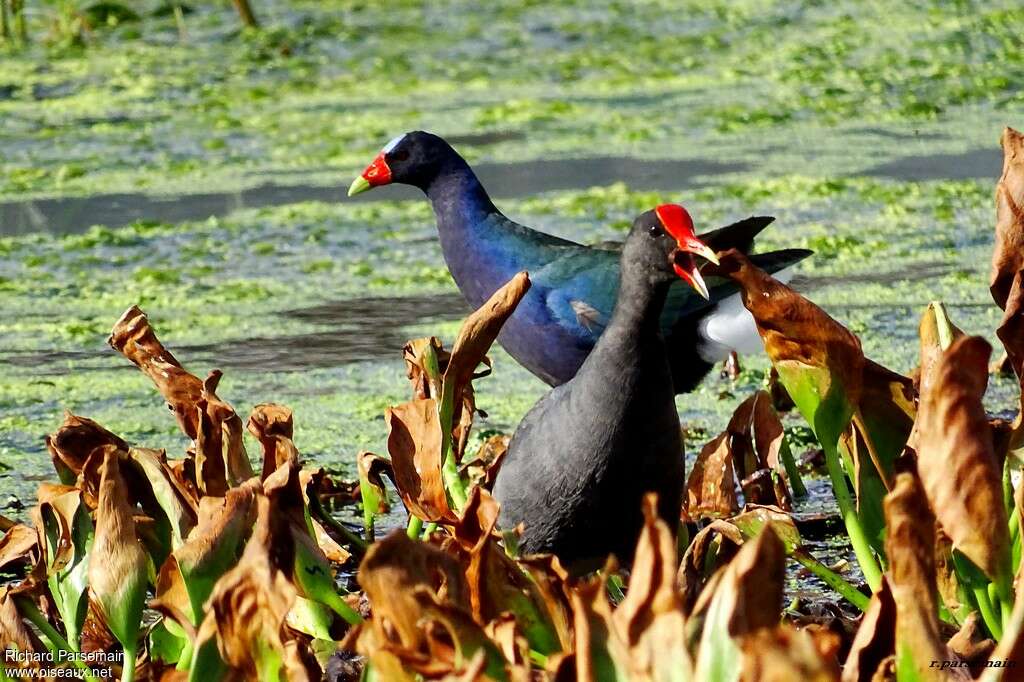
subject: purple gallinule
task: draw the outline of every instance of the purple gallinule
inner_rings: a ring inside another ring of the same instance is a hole
[[[673,530],[678,526],[684,477],[684,453],[665,338],[659,322],[674,283],[682,277],[702,299],[709,293],[696,264],[694,253],[717,262],[716,255],[696,239],[688,212],[681,206],[669,204],[641,214],[633,224],[621,252],[619,294],[607,326],[575,376],[540,399],[517,426],[495,482],[494,495],[501,505],[500,522],[505,529],[523,523],[520,547],[525,553],[554,552],[573,573],[595,568],[611,553],[629,562],[642,524],[641,498],[648,491],[658,492],[659,514]]]
[[[509,219],[498,210],[466,161],[441,137],[417,130],[397,137],[386,146],[349,189],[350,197],[375,186],[398,182],[420,188],[432,202],[443,253],[454,280],[470,306],[477,308],[498,288],[520,270],[530,271],[532,287],[502,330],[498,341],[517,361],[552,387],[572,379],[609,323],[619,285],[619,248],[586,246],[531,229]],[[660,322],[669,350],[668,356],[676,394],[691,391],[717,361],[725,359],[730,351],[753,352],[763,349],[752,319],[743,307],[734,284],[726,278],[711,278],[706,298],[680,283],[669,288]],[[702,241],[715,251],[736,248],[746,254],[758,233],[773,221],[771,217],[752,217],[701,236]],[[761,269],[774,273],[794,264],[811,253],[796,249],[759,254],[751,258]]]

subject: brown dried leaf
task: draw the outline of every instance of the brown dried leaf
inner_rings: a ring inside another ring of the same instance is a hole
[[[252,479],[244,484],[231,489],[224,498],[207,496],[200,500],[199,524],[190,532],[185,543],[174,551],[161,568],[156,591],[158,603],[177,609],[190,617],[189,624],[197,625],[203,611],[202,607],[209,595],[209,588],[204,589],[204,585],[211,585],[234,564],[255,521],[257,506],[255,497],[263,491],[259,482]]]
[[[295,448],[292,442],[293,434],[293,414],[290,408],[275,404],[258,404],[253,409],[247,421],[247,429],[260,443],[262,451],[262,467],[261,480],[265,480],[269,475],[275,471],[295,453]]]
[[[470,553],[478,553],[489,540],[496,539],[495,529],[498,519],[499,507],[498,503],[488,492],[475,487],[471,492],[470,497],[462,511],[461,517],[453,527],[453,533],[456,540],[464,550]],[[491,620],[487,617],[482,622]]]
[[[63,482],[71,483],[75,477],[81,475],[88,459],[94,450],[105,445],[112,445],[126,452],[129,446],[126,442],[91,419],[75,415],[70,412],[65,412],[64,422],[54,434],[46,436],[46,444],[53,460],[60,472],[60,464],[73,474],[72,478]]]
[[[860,396],[864,359],[859,340],[820,308],[752,264],[742,253],[732,249],[721,255],[721,270],[740,285],[744,304],[753,315],[768,355],[784,382],[790,383],[787,374],[794,371],[804,376],[805,380],[813,380],[807,373],[809,368],[830,368],[831,372],[816,378],[821,402],[826,403],[833,392],[843,395],[849,404],[857,405]],[[793,396],[799,406],[799,396]]]
[[[688,615],[697,610],[699,597],[710,598],[711,592],[707,588],[717,568],[730,562],[745,541],[739,528],[725,521],[713,520],[709,525],[699,531],[688,546],[678,571],[676,579],[683,601],[684,611]],[[715,561],[710,567],[708,558],[713,553]]]
[[[80,490],[75,487],[40,484],[37,494],[38,502],[31,515],[36,530],[37,540],[45,537],[44,517],[51,515],[56,524],[56,546],[52,557],[46,555],[49,551],[45,542],[40,544],[40,552],[44,557],[50,573],[64,568],[73,558],[74,551],[73,538],[73,527],[74,519],[79,507],[83,505],[83,496]]]
[[[530,661],[529,657],[530,647],[526,639],[522,634],[519,624],[513,614],[508,613],[486,624],[484,630],[492,641],[497,645],[506,661],[517,667],[525,666],[528,672]],[[527,675],[524,680],[529,680],[531,676]]]
[[[174,473],[167,461],[165,451],[140,448],[132,448],[128,454],[128,459],[122,462],[126,482],[133,489],[133,493],[146,513],[153,517],[161,514],[166,517],[171,527],[174,546],[180,545],[196,523],[199,506],[199,501],[193,490],[189,489]]]
[[[935,382],[921,398],[918,419],[918,469],[928,500],[954,545],[993,580],[1010,579],[1009,539],[1006,512],[1003,504],[1000,466],[993,451],[991,432],[982,402],[988,378],[987,365],[992,348],[981,337],[965,337],[955,341],[940,359],[935,369]]]
[[[761,628],[771,628],[780,621],[785,573],[785,547],[775,532],[768,527],[754,540],[744,544],[736,556],[729,564],[718,588],[726,601],[734,603],[729,620],[728,631],[734,638],[752,633]]]
[[[436,337],[431,336],[408,341],[403,348],[403,357],[406,363],[407,375],[413,388],[413,400],[431,398],[440,399],[441,387],[435,383],[424,366],[424,360],[428,347],[432,349],[437,358],[439,370],[447,366],[450,355],[443,347],[441,341]]]
[[[574,616],[573,627],[575,638],[573,660],[564,661],[559,671],[566,669],[570,663],[575,662],[576,679],[582,681],[594,681],[608,679],[624,680],[628,679],[629,648],[619,635],[613,619],[612,609],[608,600],[606,582],[603,573],[602,577],[590,579],[575,586],[570,592],[571,605]]]
[[[195,445],[196,449],[196,469],[200,490],[205,490],[206,494],[221,495],[228,489],[253,477],[254,473],[243,444],[243,433],[241,420],[232,407],[217,396],[216,392],[222,373],[214,369],[203,383],[202,400],[199,404],[199,430]]]
[[[628,660],[629,679],[669,680],[690,678],[692,666],[685,639],[685,621],[682,602],[675,587],[677,549],[674,536],[657,512],[657,495],[646,494],[643,501],[644,524],[639,537],[628,589],[625,598],[613,614],[613,625],[629,652]]]
[[[685,509],[691,518],[712,517],[727,517],[739,510],[735,489],[735,476],[733,470],[733,456],[730,434],[726,431],[704,446],[697,457],[693,468],[687,481]]]
[[[987,661],[996,647],[996,642],[987,635],[987,631],[980,616],[977,611],[972,611],[966,618],[960,629],[947,643],[948,649],[960,659],[968,664],[973,675],[977,676],[984,668]]]
[[[296,597],[295,587],[273,557],[277,550],[272,536],[272,504],[266,496],[258,495],[255,527],[238,564],[218,580],[209,599],[207,612],[199,631],[196,650],[215,638],[221,657],[241,679],[256,679],[265,669],[261,661],[262,652],[270,650],[285,661],[283,673],[286,679],[299,681],[319,679],[319,669],[307,667],[308,661],[296,660],[295,653],[288,653],[288,644],[296,637],[286,626],[287,615]]]
[[[825,631],[812,632],[808,629],[797,629],[789,625],[780,625],[774,628],[759,630],[741,640],[741,647],[743,654],[743,667],[740,679],[744,682],[831,682],[839,680],[839,670],[836,658],[839,641],[838,635]]]
[[[412,540],[402,530],[396,530],[383,539],[371,545],[359,567],[359,579],[373,610],[369,626],[361,626],[357,646],[361,654],[371,656],[378,648],[386,646],[427,656],[429,650],[426,634],[420,624],[421,604],[414,591],[417,587],[427,589],[441,601],[462,609],[469,608],[469,590],[457,561],[450,555],[426,543]]]
[[[416,400],[386,409],[385,417],[389,429],[388,450],[392,461],[397,489],[410,512],[427,521],[443,521],[454,522],[456,518],[448,503],[441,472],[441,448],[442,436],[436,401],[432,399]]]
[[[935,377],[936,368],[945,348],[958,338],[964,336],[964,332],[954,325],[946,318],[944,307],[940,304],[930,303],[923,314],[919,324],[920,353],[918,387],[918,394],[923,395],[930,389]],[[947,336],[946,331],[947,327],[951,333]]]
[[[33,555],[38,554],[38,537],[36,531],[31,527],[21,524],[17,524],[8,530],[0,540],[0,570],[12,564],[28,564],[34,561]]]
[[[1013,278],[1010,293],[1000,325],[996,328],[996,333],[1006,350],[1006,354],[1009,364],[1020,381],[1024,382],[1024,271],[1020,271]]]
[[[943,603],[951,613],[956,613],[970,609],[961,602],[963,589],[956,574],[952,556],[953,548],[953,543],[943,530],[940,523],[936,522],[935,529],[934,556],[936,572],[936,581],[938,592]]]
[[[793,509],[793,504],[782,476],[784,472],[779,460],[784,434],[781,422],[771,403],[771,396],[765,391],[759,391],[741,402],[733,413],[727,428],[732,448],[732,458],[745,504],[777,505],[783,509]]]
[[[996,188],[997,219],[996,224],[996,245],[993,253],[990,280],[990,290],[994,300],[1000,308],[1006,309],[1014,278],[1024,265],[1024,135],[1008,126],[1003,132],[1001,140],[1004,158],[1003,171]]]
[[[453,346],[447,367],[444,374],[444,382],[453,384],[454,405],[460,405],[462,389],[469,384],[478,365],[482,362],[505,322],[513,312],[530,287],[531,283],[526,272],[520,272],[493,294],[484,304],[465,319]]]
[[[921,482],[914,472],[902,472],[897,475],[893,489],[884,500],[887,531],[885,547],[889,563],[888,577],[896,610],[896,661],[906,660],[924,680],[956,679],[955,673],[929,667],[932,660],[947,660],[950,656],[940,635],[933,546],[935,518],[930,508]]]
[[[467,611],[438,597],[432,590],[423,586],[415,586],[413,591],[428,642],[431,659],[426,665],[416,666],[420,659],[415,653],[408,659],[413,668],[425,675],[435,672],[439,663],[444,663],[446,675],[463,675],[462,679],[475,680],[508,679],[507,663],[497,645],[487,637],[486,633]],[[520,680],[529,670],[529,664],[515,666]],[[486,663],[482,666],[474,663],[482,653]]]
[[[102,448],[103,459],[102,473],[95,519],[95,534],[89,561],[88,580],[91,599],[106,624],[122,644],[133,643],[140,625],[151,562],[148,554],[136,534],[136,525],[132,509],[129,505],[125,484],[120,472],[120,459],[123,453],[114,446],[108,445]]]
[[[357,467],[360,485],[371,485],[378,503],[377,508],[373,510],[375,514],[387,513],[390,509],[388,502],[383,477],[387,476],[394,479],[394,474],[391,462],[387,459],[370,452],[362,452],[357,455]]]
[[[292,457],[263,482],[263,489],[274,511],[271,532],[274,549],[274,559],[282,570],[289,574],[298,592],[298,596],[315,601],[341,615],[351,610],[336,590],[335,576],[324,550],[318,542],[316,525],[310,518],[305,494],[306,488],[302,482],[303,475],[297,458]],[[329,543],[328,550],[334,551]]]
[[[194,441],[198,437],[199,413],[196,406],[202,398],[204,384],[197,377],[187,372],[157,338],[144,312],[136,306],[131,306],[116,322],[108,339],[108,343],[137,366],[152,380],[174,413],[183,432]]]
[[[738,642],[759,630],[775,628],[780,621],[785,571],[785,546],[774,532],[767,528],[753,540],[746,542],[725,569],[718,574],[711,597],[701,595],[694,610],[695,618],[703,622],[697,654],[695,679],[707,679],[736,664],[729,662],[739,655]]]
[[[476,485],[490,491],[498,473],[503,459],[507,453],[510,437],[506,434],[497,434],[489,437],[481,444],[472,460],[463,462],[461,470],[468,473],[470,481]]]
[[[561,651],[569,651],[572,644],[572,611],[566,591],[569,575],[555,555],[534,555],[517,560],[518,566],[529,574],[533,584],[532,589],[538,593],[543,601],[552,626],[557,634]]]
[[[540,588],[531,575],[505,553],[496,541],[500,537],[495,531],[498,518],[498,504],[485,490],[474,488],[459,520],[453,528],[455,540],[461,548],[465,565],[464,573],[469,587],[472,614],[478,623],[487,623],[499,618],[504,614],[512,614],[523,626],[525,635],[534,650],[546,655],[559,651],[568,634],[563,630],[566,617],[564,601],[552,599],[552,595]]]
[[[232,485],[242,482],[253,475],[242,441],[241,421],[231,407],[216,395],[216,388],[222,373],[215,369],[204,382],[186,371],[157,338],[145,314],[136,306],[131,306],[114,325],[108,343],[140,368],[154,383],[176,416],[181,430],[193,441],[195,482],[200,493],[220,496]]]
[[[873,594],[867,610],[864,614],[843,668],[842,677],[843,682],[870,682],[885,660],[895,652],[896,607],[888,580],[883,576],[880,588]]]
[[[0,651],[17,651],[29,653],[41,653],[46,652],[46,648],[33,631],[24,621],[15,603],[14,595],[8,586],[0,586]],[[10,660],[6,658],[0,665],[6,667],[8,674],[13,676],[10,669],[40,670],[43,664],[38,662]]]

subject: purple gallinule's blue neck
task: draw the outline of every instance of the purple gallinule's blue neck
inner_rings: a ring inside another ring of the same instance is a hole
[[[518,271],[530,271],[532,286],[502,330],[498,340],[514,359],[550,385],[559,386],[574,376],[610,322],[619,289],[619,246],[587,246],[531,229],[509,219],[497,209],[468,163],[441,137],[416,130],[393,139],[352,184],[349,195],[392,182],[413,185],[424,191],[433,206],[444,257],[457,286],[470,306],[477,307]],[[733,350],[749,351],[761,348],[754,323],[739,301],[735,285],[729,279],[709,277],[709,298],[701,297],[680,281],[669,286],[659,323],[668,347],[668,358],[676,394],[692,390],[714,364]],[[752,247],[754,237],[773,220],[755,216],[700,236],[714,250],[736,248],[745,253]],[[811,253],[803,250],[785,250],[750,256],[757,266],[772,273],[791,266]]]
[[[495,483],[494,494],[501,505],[500,522],[507,529],[523,523],[522,551],[555,553],[576,573],[597,567],[611,554],[629,562],[642,524],[641,500],[646,491],[658,492],[659,513],[673,530],[678,526],[684,478],[684,455],[666,343],[661,332],[660,316],[674,282],[683,277],[702,297],[707,292],[691,253],[696,252],[714,258],[714,254],[697,242],[687,213],[680,206],[666,205],[640,215],[634,223],[622,251],[619,296],[608,325],[574,378],[549,392],[526,415],[514,433]]]

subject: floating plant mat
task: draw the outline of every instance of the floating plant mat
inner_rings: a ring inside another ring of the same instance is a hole
[[[472,161],[527,163],[590,157],[616,157],[748,167],[753,177],[803,172],[810,158],[824,177],[867,174],[908,179],[995,178],[999,158],[989,152],[992,134],[1022,102],[1018,84],[1024,74],[1024,51],[1014,29],[1024,18],[1018,2],[997,0],[967,7],[937,0],[891,5],[849,2],[813,5],[797,2],[662,0],[627,7],[612,1],[550,3],[542,9],[524,0],[488,5],[425,6],[414,0],[359,5],[342,0],[298,0],[263,7],[262,31],[243,30],[228,3],[192,3],[181,25],[170,12],[138,11],[134,20],[100,21],[84,32],[73,7],[44,4],[27,15],[32,40],[26,50],[3,49],[0,79],[0,198],[5,203],[30,198],[118,193],[124,195],[234,194],[266,184],[339,189],[381,144],[398,132],[415,128],[435,129],[469,152]],[[597,178],[577,187],[608,183]]]

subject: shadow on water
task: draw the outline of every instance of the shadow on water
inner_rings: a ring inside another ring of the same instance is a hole
[[[224,215],[239,209],[283,205],[305,201],[339,202],[344,201],[360,202],[419,198],[419,191],[407,186],[388,187],[347,200],[345,190],[357,169],[336,169],[342,183],[336,186],[267,184],[233,192],[164,196],[135,193],[110,194],[0,203],[0,235],[14,235],[34,232],[71,233],[83,231],[92,225],[121,226],[141,219],[173,223]],[[553,190],[579,189],[625,181],[634,189],[661,191],[701,186],[699,178],[743,171],[749,167],[745,164],[698,160],[647,160],[623,157],[599,157],[583,159],[559,159],[497,164],[479,164],[475,168],[483,183],[495,198],[516,198]]]
[[[317,327],[316,331],[291,336],[237,339],[215,344],[175,345],[175,353],[189,358],[190,364],[236,370],[285,372],[342,366],[347,364],[397,358],[408,337],[405,326],[412,322],[460,320],[470,310],[458,293],[431,296],[381,297],[343,300],[306,308],[282,311],[279,315],[309,323]],[[111,369],[111,350],[74,352],[49,351],[5,352],[0,356],[0,365],[35,368],[39,374],[67,372],[65,361],[75,361],[75,371]]]
[[[42,232],[58,234],[80,232],[95,224],[117,227],[139,220],[177,222],[225,215],[239,209],[284,205],[303,201],[340,202],[390,201],[419,198],[419,191],[407,186],[391,186],[347,200],[345,192],[354,169],[320,168],[308,172],[336,172],[343,185],[286,185],[267,183],[245,190],[166,196],[137,193],[108,194],[0,203],[0,236]],[[495,198],[515,198],[529,196],[545,191],[579,189],[625,181],[633,189],[653,191],[674,191],[702,186],[701,179],[749,170],[749,164],[706,160],[649,160],[625,157],[598,157],[575,159],[546,159],[512,163],[480,164],[475,167],[483,183]],[[958,154],[939,154],[904,157],[868,168],[862,175],[912,181],[985,178],[997,178],[1002,163],[999,150],[980,149]],[[490,135],[463,139],[464,144],[483,145],[493,143]]]
[[[314,331],[289,336],[259,337],[230,340],[214,344],[176,345],[174,351],[197,364],[239,371],[263,371],[288,372],[337,367],[354,363],[396,359],[409,335],[407,325],[460,320],[471,311],[459,293],[428,296],[374,297],[340,300],[309,307],[279,311],[277,315],[314,326]],[[0,354],[0,366],[32,368],[37,374],[61,374],[67,371],[66,363],[73,360],[76,371],[113,369],[109,349],[90,351],[28,351],[6,350]],[[912,277],[923,278],[942,277],[950,267],[941,263],[923,263],[900,270],[833,277],[797,276],[790,284],[805,293],[827,286],[874,283],[893,283]],[[902,314],[905,308],[922,308],[927,302],[898,303],[841,303],[831,305],[831,310],[876,309]],[[950,308],[984,306],[991,304],[946,302]]]
[[[882,177],[908,181],[994,179],[999,177],[1002,166],[1002,153],[998,148],[986,149],[973,150],[959,154],[942,154],[922,155],[899,158],[873,167],[867,170],[862,174],[873,177]]]

